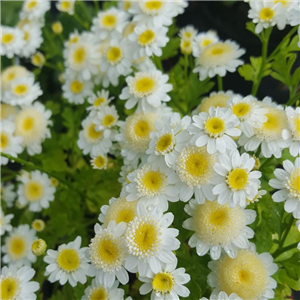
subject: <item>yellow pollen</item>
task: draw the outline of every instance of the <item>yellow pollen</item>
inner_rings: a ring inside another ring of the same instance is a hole
[[[205,175],[208,167],[209,162],[208,161],[205,155],[206,154],[198,153],[194,153],[190,155],[186,161],[186,169],[189,174],[195,177],[199,177]]]
[[[174,286],[174,279],[171,273],[165,272],[160,272],[162,273],[157,273],[154,277],[152,283],[152,287],[153,289],[156,293],[169,294],[172,290]]]
[[[100,155],[99,156],[98,155],[94,161],[94,165],[95,164],[97,168],[103,168],[105,166],[106,160],[104,156]]]
[[[296,134],[300,137],[300,116],[297,117],[293,120],[294,130]]]
[[[239,118],[242,118],[243,117],[250,111],[251,107],[249,104],[245,103],[237,103],[239,104],[235,104],[232,108],[233,113]]]
[[[96,131],[95,128],[95,124],[91,124],[88,131],[88,136],[93,139],[97,139],[101,137],[102,137],[103,133],[102,131]]]
[[[213,48],[211,52],[212,55],[219,55],[223,53],[225,51],[221,48]]]
[[[72,92],[76,94],[80,93],[82,90],[84,86],[84,84],[78,81],[74,81],[72,82],[70,87]]]
[[[89,298],[89,300],[106,300],[108,299],[108,295],[105,288],[103,287],[99,288],[97,288],[93,290]]]
[[[210,136],[215,136],[213,137],[221,136],[223,133],[225,129],[225,122],[221,119],[217,117],[212,117],[207,120],[205,125],[205,129]]]
[[[279,120],[278,120],[276,115],[271,113],[272,112],[270,112],[265,115],[267,117],[267,121],[263,124],[264,129],[268,130],[269,131],[275,131],[279,124]]]
[[[9,144],[9,139],[7,135],[5,133],[1,132],[0,147],[1,150],[5,149]]]
[[[18,280],[16,278],[10,277],[8,277],[1,280],[1,299],[3,300],[7,300],[16,299],[17,293],[19,286]]]
[[[153,30],[148,29],[146,30],[141,34],[140,35],[138,38],[138,42],[141,46],[145,46],[151,44],[154,40],[155,36],[155,32],[151,31]]]
[[[300,168],[293,170],[290,175],[290,177],[287,182],[286,185],[287,189],[288,189],[291,196],[297,198],[299,198],[300,196]]]
[[[24,237],[22,236],[16,235],[9,238],[7,245],[8,254],[14,259],[20,259],[26,255],[27,245],[27,243]]]
[[[156,246],[158,242],[157,229],[155,225],[147,223],[142,223],[136,231],[134,240],[135,244],[135,247],[144,252],[150,251],[152,249]]]
[[[150,10],[159,10],[162,6],[162,1],[148,1],[145,3],[145,7]]]
[[[76,49],[74,53],[73,58],[75,62],[75,63],[79,64],[83,62],[85,60],[86,56],[86,52],[84,48],[83,47],[79,47],[81,48]]]
[[[110,47],[107,52],[106,55],[107,60],[112,63],[118,63],[122,57],[122,53],[121,48],[113,46],[115,47]]]
[[[148,190],[148,192],[152,193],[156,193],[160,191],[163,185],[164,181],[164,179],[163,174],[157,171],[149,171],[143,176],[142,181],[142,186]]]
[[[21,84],[17,85],[14,89],[14,93],[20,96],[24,94],[28,91],[28,89],[27,85],[24,84]]]
[[[97,253],[99,258],[106,263],[110,265],[115,263],[118,260],[119,256],[119,249],[117,245],[113,240],[107,239],[102,239],[98,245],[97,249]]]
[[[63,1],[62,0],[61,5],[62,10],[68,10],[70,7],[71,6],[70,1]]]
[[[43,185],[39,182],[38,181],[30,180],[24,187],[24,193],[27,200],[31,202],[40,201],[44,194],[44,189]]]
[[[183,49],[184,48],[187,48],[191,46],[191,41],[187,40],[184,40],[182,44]]]
[[[4,34],[2,37],[2,43],[4,44],[8,44],[14,40],[14,35],[10,33],[6,33],[8,34]]]
[[[184,34],[184,38],[189,39],[193,36],[192,35],[191,32],[185,32]]]
[[[30,1],[27,6],[28,9],[32,9],[36,7],[37,3],[37,1]]]
[[[267,7],[263,7],[265,8],[262,8],[259,14],[260,19],[264,21],[268,21],[272,20],[273,16],[274,16],[274,12],[271,8]]]
[[[172,134],[168,133],[166,133],[158,139],[156,145],[156,149],[158,152],[162,154],[167,150],[171,151],[170,147],[173,145],[173,138]]]
[[[101,105],[101,104],[105,102],[105,99],[101,97],[100,97],[95,100],[93,105],[97,107]]]
[[[103,25],[106,27],[112,28],[115,27],[116,23],[117,23],[117,19],[116,16],[112,15],[105,15],[102,20]]]
[[[103,119],[103,126],[107,127],[111,126],[114,122],[115,121],[115,117],[112,115],[106,115]]]
[[[141,138],[147,137],[149,135],[150,131],[150,127],[147,121],[141,120],[137,122],[134,127],[134,131],[137,136]]]
[[[135,84],[135,88],[137,92],[142,94],[142,96],[146,96],[150,94],[155,86],[155,81],[151,78],[147,77],[143,77],[143,78],[138,79]]]
[[[245,188],[248,182],[248,174],[245,169],[237,168],[233,170],[227,175],[226,181],[229,187],[234,190],[241,190]]]
[[[24,38],[22,38],[26,41],[28,41],[30,37],[30,35],[28,31],[24,31]]]
[[[80,264],[80,259],[78,253],[73,249],[64,249],[60,251],[57,257],[57,263],[59,267],[63,270],[67,272],[71,272],[77,270]]]

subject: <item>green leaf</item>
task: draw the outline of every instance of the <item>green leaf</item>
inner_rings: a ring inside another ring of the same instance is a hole
[[[238,68],[238,71],[240,75],[241,76],[247,81],[254,81],[256,77],[255,71],[253,67],[249,64],[244,64]]]
[[[162,52],[163,52],[161,57],[160,58],[161,60],[165,60],[175,56],[178,54],[178,50],[180,45],[180,38],[178,37],[174,37],[170,39],[170,40],[165,47],[164,47]]]
[[[284,267],[288,276],[292,279],[296,281],[298,281],[300,278],[300,253],[298,250],[293,256],[288,259],[284,261],[281,261],[281,263]]]
[[[255,24],[252,22],[247,22],[246,25],[246,29],[253,33],[254,35],[258,35],[255,33]]]

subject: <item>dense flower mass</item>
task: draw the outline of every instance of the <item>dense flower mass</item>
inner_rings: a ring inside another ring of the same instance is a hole
[[[300,101],[300,68],[296,65],[300,42],[300,10],[298,1],[265,1],[249,0],[244,3],[214,3],[228,10],[240,4],[239,13],[245,12],[249,19],[246,27],[262,45],[262,55],[254,57],[243,41],[236,42],[224,31],[218,33],[213,29],[200,33],[192,24],[179,29],[176,18],[187,9],[202,8],[202,1],[191,3],[185,0],[98,1],[58,0],[54,4],[47,0],[27,0],[19,4],[4,3],[2,8],[10,14],[5,5],[21,9],[17,20],[3,17],[0,33],[1,74],[0,143],[2,169],[0,223],[2,266],[0,278],[1,299],[25,300],[46,299],[116,300],[127,299],[175,300],[183,298],[201,300],[261,300],[290,298],[291,290],[300,290],[299,258],[300,242]],[[280,82],[281,89],[289,92],[288,99],[274,99],[259,92],[261,81],[268,76]],[[239,92],[239,82],[228,89],[230,73],[235,73],[251,83],[253,89]],[[291,30],[276,47],[268,47],[270,38],[276,30]]]

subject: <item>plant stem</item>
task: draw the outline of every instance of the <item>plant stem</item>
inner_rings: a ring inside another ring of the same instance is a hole
[[[163,71],[162,64],[160,58],[157,56],[153,55],[152,58],[153,61],[156,66],[159,70]]]
[[[290,215],[290,220],[282,237],[279,242],[279,247],[282,247],[283,246],[286,239],[290,230],[290,229],[292,226],[294,222],[294,218],[291,216]]]
[[[275,259],[285,252],[286,252],[293,249],[297,247],[298,243],[297,241],[296,243],[294,243],[282,248],[278,248],[272,255],[274,259]]]
[[[88,27],[80,18],[75,12],[73,16],[74,16],[74,17],[80,25],[86,29],[88,29]]]
[[[266,159],[262,165],[261,164],[260,169],[264,169],[262,168],[273,159],[273,157],[269,157],[271,158]]]
[[[217,75],[218,90],[221,91],[223,90],[223,81],[221,76]]]
[[[254,83],[253,85],[251,94],[254,96],[256,95],[260,84],[264,74],[264,71],[267,60],[268,46],[269,39],[272,31],[272,27],[271,27],[269,28],[268,28],[264,31],[261,39],[262,43],[262,58],[260,70],[255,82]]]
[[[184,72],[185,80],[187,80],[188,76],[188,71],[187,73],[189,61],[188,62],[188,57],[185,53],[184,58]]]
[[[99,4],[97,0],[95,0],[94,3],[97,14],[99,10]]]

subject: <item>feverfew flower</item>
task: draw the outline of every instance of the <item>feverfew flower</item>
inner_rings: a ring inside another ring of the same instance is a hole
[[[274,188],[279,190],[272,195],[272,199],[276,202],[280,202],[285,201],[284,208],[288,213],[293,213],[293,216],[298,219],[300,218],[300,200],[299,202],[300,196],[300,159],[298,156],[293,164],[290,160],[285,160],[283,163],[283,169],[275,169],[274,174],[276,178],[269,181],[269,185]]]
[[[151,57],[149,56],[155,55],[160,57],[162,54],[162,48],[165,47],[169,40],[167,34],[168,28],[163,26],[159,27],[157,25],[153,25],[147,24],[149,25],[145,25],[135,26],[134,31],[128,37],[129,41],[134,42],[133,49],[133,58],[136,59],[146,56]]]
[[[107,167],[108,161],[108,157],[105,155],[97,154],[99,155],[97,155],[91,159],[91,164],[93,168],[94,169],[105,170]]]
[[[20,14],[20,19],[38,20],[39,19],[43,18],[45,14],[49,9],[50,11],[50,1],[48,0],[39,1],[31,0],[25,0],[23,4],[22,10]]]
[[[16,198],[16,193],[14,190],[14,184],[8,183],[3,184],[3,182],[1,182],[1,200],[4,200],[6,203],[7,207],[12,207],[13,205],[13,203]]]
[[[17,79],[19,78],[32,76],[34,78],[33,73],[29,72],[25,67],[18,65],[15,65],[8,67],[1,72],[1,85],[2,93],[10,89],[11,83],[12,82]]]
[[[102,89],[102,90],[97,92],[89,97],[88,98],[88,103],[92,105],[86,108],[88,109],[86,110],[96,112],[101,110],[101,109],[109,104],[114,97],[109,97],[109,91]],[[93,116],[97,114],[95,112],[95,114]]]
[[[29,210],[36,212],[49,207],[49,202],[53,201],[56,188],[51,185],[51,181],[47,174],[41,172],[36,170],[31,172],[29,177],[27,174],[20,175],[18,179],[21,183],[18,188],[18,200],[21,205],[24,206],[29,203]]]
[[[213,189],[213,194],[217,195],[218,203],[222,205],[228,203],[230,207],[234,207],[238,205],[244,208],[247,204],[246,199],[253,199],[257,195],[260,182],[261,172],[257,171],[252,171],[256,161],[245,152],[241,156],[237,150],[233,150],[228,154],[224,153],[219,156],[219,161],[214,165],[214,169],[217,175],[213,179],[212,181],[215,185]]]
[[[180,29],[179,33],[179,37],[184,40],[192,40],[196,37],[197,33],[197,31],[194,26],[190,25],[189,25],[185,27]]]
[[[5,234],[5,232],[8,232],[12,230],[12,225],[10,224],[11,220],[14,216],[15,215],[11,214],[4,215],[4,211],[3,213],[2,208],[0,208],[0,234],[1,236]]]
[[[194,39],[193,46],[193,56],[195,57],[199,57],[199,55],[204,48],[212,44],[219,42],[219,38],[217,34],[214,30],[209,30],[206,32],[202,32],[197,35]]]
[[[6,26],[1,26],[0,31],[0,37],[1,41],[0,54],[2,56],[6,56],[9,58],[13,58],[14,55],[18,55],[21,51],[23,46],[24,46],[25,42],[23,38],[23,32],[18,28],[14,28]]]
[[[273,289],[275,289],[277,285],[276,281],[270,277],[272,275],[277,271],[278,267],[273,261],[272,256],[268,253],[259,254],[254,250],[254,244],[251,250],[239,250],[236,258],[233,259],[226,255],[224,255],[218,260],[209,262],[208,266],[211,270],[211,272],[208,276],[208,282],[211,287],[214,288],[214,293],[218,293],[219,291],[223,291],[228,294],[233,292],[243,299],[249,299],[262,300],[273,299],[275,293]]]
[[[245,50],[239,47],[239,45],[234,42],[230,40],[223,41],[225,42],[220,42],[209,45],[202,50],[196,57],[196,66],[193,72],[195,73],[199,73],[199,78],[201,81],[209,77],[211,78],[217,75],[224,77],[227,72],[235,72],[238,66],[239,66],[244,62],[239,59],[245,52]]]
[[[5,238],[5,242],[2,247],[2,251],[4,255],[3,258],[3,263],[10,265],[8,266],[14,265],[19,268],[25,265],[29,266],[36,261],[36,256],[32,254],[31,250],[31,246],[34,240],[38,239],[35,235],[35,230],[30,228],[28,224],[20,225],[12,230],[9,234],[9,236]]]
[[[56,3],[56,7],[59,11],[69,13],[67,14],[73,15],[74,13],[74,8],[76,0],[60,0]]]
[[[43,94],[43,93],[38,82],[34,83],[34,77],[29,76],[31,77],[25,77],[19,78],[11,82],[10,89],[6,91],[3,98],[3,102],[14,106],[17,105],[29,105],[40,96]]]
[[[222,292],[216,293],[211,295],[209,299],[205,297],[203,297],[199,300],[243,300],[234,293],[232,293],[229,295],[228,293],[228,296],[225,292],[221,291]]]
[[[87,247],[80,248],[81,246],[81,238],[79,235],[75,240],[67,244],[63,244],[58,247],[57,251],[53,250],[48,250],[44,260],[48,265],[46,268],[45,275],[46,276],[50,275],[48,279],[51,283],[58,281],[62,286],[68,281],[72,287],[76,286],[78,282],[82,284],[85,284],[87,280],[86,276],[89,275],[88,271],[90,266],[88,258],[86,258],[85,254]]]
[[[185,273],[185,268],[180,268],[176,269],[177,262],[170,264],[164,264],[155,272],[150,271],[145,277],[139,276],[139,280],[145,283],[139,289],[141,295],[144,295],[152,291],[151,298],[153,300],[157,300],[168,299],[177,300],[180,298],[177,296],[184,297],[189,297],[190,292],[184,285],[190,281],[190,275]]]
[[[13,266],[8,267],[4,266],[1,271],[0,279],[1,293],[1,299],[11,299],[26,300],[30,299],[31,300],[35,300],[37,297],[35,293],[39,288],[39,283],[35,281],[29,281],[35,276],[35,270],[27,266],[22,267],[19,269]]]
[[[1,121],[0,125],[1,129],[0,136],[0,148],[1,152],[11,155],[14,157],[16,157],[23,151],[23,147],[21,145],[23,140],[22,137],[20,137],[14,136],[15,128],[15,124],[11,121],[7,119],[2,121]],[[1,165],[6,165],[8,162],[8,158],[1,156]]]
[[[283,129],[282,134],[283,139],[288,143],[288,147],[291,155],[295,157],[300,155],[300,107],[295,108],[295,109],[291,107],[286,107],[285,111],[287,116],[288,126],[288,128]]]
[[[227,204],[221,205],[214,201],[206,201],[202,204],[198,204],[193,198],[185,207],[185,211],[192,217],[183,222],[183,227],[189,230],[195,231],[188,243],[190,247],[194,248],[195,246],[198,256],[203,256],[209,251],[212,259],[216,260],[220,258],[222,247],[228,256],[232,258],[236,257],[238,249],[246,249],[250,247],[248,239],[254,237],[254,231],[247,226],[255,221],[256,213],[254,210],[246,210],[238,206],[234,208],[230,208]]]
[[[128,86],[123,89],[121,95],[118,97],[122,100],[126,100],[125,108],[129,109],[133,108],[138,103],[137,112],[143,111],[144,112],[160,107],[162,102],[167,102],[171,100],[170,96],[166,94],[172,90],[172,85],[167,83],[170,77],[161,73],[163,72],[156,70],[136,73],[134,77],[130,76],[127,77],[126,80]]]
[[[228,109],[218,108],[211,107],[208,114],[202,111],[199,115],[194,115],[192,118],[194,122],[188,127],[188,131],[192,136],[191,140],[191,144],[194,144],[198,147],[206,146],[208,153],[212,154],[218,152],[225,153],[226,149],[232,150],[237,148],[236,142],[231,137],[237,137],[241,135],[241,130],[236,127],[240,124],[238,118]]]
[[[177,261],[176,257],[173,251],[179,249],[180,243],[176,238],[179,232],[176,228],[168,228],[172,223],[174,219],[174,215],[171,213],[162,214],[156,207],[147,209],[141,205],[137,211],[137,215],[132,222],[129,223],[125,236],[127,246],[129,254],[124,265],[129,272],[138,272],[140,276],[147,276],[150,267],[151,271],[155,273],[160,271],[163,263],[171,264]]]

